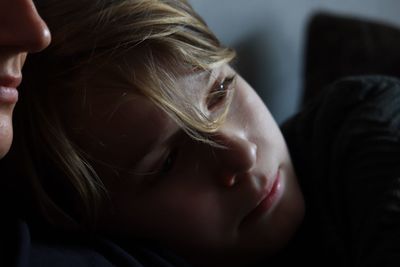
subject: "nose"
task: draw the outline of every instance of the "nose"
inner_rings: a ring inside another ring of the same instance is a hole
[[[32,1],[33,0],[1,0],[0,7],[0,47],[8,47],[23,52],[37,52],[42,50],[48,46],[51,40],[50,32],[47,26],[38,13]]]
[[[223,148],[218,148],[216,152],[216,156],[218,157],[218,163],[222,165],[218,168],[221,170],[220,176],[224,185],[231,186],[236,183],[238,178],[242,174],[250,171],[254,166],[257,160],[257,145],[253,142],[248,139],[244,132],[238,131],[233,132],[226,132],[218,133],[216,140],[220,144],[222,144]]]

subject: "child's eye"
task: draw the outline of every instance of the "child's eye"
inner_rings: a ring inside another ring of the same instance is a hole
[[[226,97],[228,93],[231,89],[237,75],[233,75],[224,79],[222,82],[217,82],[210,91],[208,95],[206,100],[207,106],[209,110],[212,110],[225,100]]]
[[[173,167],[176,160],[177,155],[179,150],[175,149],[171,151],[170,151],[166,158],[165,158],[163,163],[160,169],[159,168],[159,173],[164,175],[168,173]]]

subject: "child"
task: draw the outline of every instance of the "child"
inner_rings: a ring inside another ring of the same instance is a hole
[[[288,264],[294,255],[306,262],[311,252],[325,257],[331,248],[340,264],[349,265],[363,263],[365,252],[355,247],[363,236],[357,236],[357,229],[370,221],[366,214],[357,214],[356,221],[343,201],[356,190],[336,183],[336,178],[350,177],[351,172],[342,172],[342,156],[347,155],[346,168],[351,166],[352,155],[342,143],[335,130],[348,128],[345,112],[350,112],[357,99],[337,111],[334,105],[327,116],[324,108],[327,100],[337,103],[335,90],[329,90],[316,105],[310,108],[287,126],[287,134],[305,195],[313,201],[306,202],[309,214],[303,224],[304,202],[287,147],[281,132],[265,106],[255,92],[229,65],[235,53],[222,45],[185,0],[106,0],[96,1],[90,0],[50,1],[42,0],[37,6],[53,33],[53,43],[46,52],[29,60],[25,75],[26,86],[35,86],[34,90],[26,90],[25,102],[20,106],[30,116],[18,119],[30,121],[17,131],[25,147],[33,185],[39,206],[48,221],[59,228],[90,231],[106,234],[114,239],[142,240],[165,247],[175,252],[195,266],[245,266],[259,262]],[[358,96],[364,83],[349,82],[350,93]],[[340,251],[343,240],[351,242],[344,252]],[[360,197],[349,205],[361,205],[365,199]],[[346,213],[348,217],[330,217],[331,213]],[[304,245],[308,237],[314,242],[310,248]],[[390,81],[391,87],[397,87],[397,81]],[[285,257],[272,257],[280,251]],[[339,207],[332,201],[339,197]],[[319,123],[328,124],[321,129]]]

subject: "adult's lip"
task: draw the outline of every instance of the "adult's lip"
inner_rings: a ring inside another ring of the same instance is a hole
[[[10,88],[15,88],[15,89],[20,85],[22,80],[22,76],[21,76],[3,75],[2,77],[0,74],[0,85],[1,87]]]
[[[18,100],[18,92],[17,88],[20,84],[22,80],[22,76],[2,75],[4,76],[0,76],[0,103],[5,104],[15,104]]]
[[[242,224],[247,224],[247,223],[255,220],[264,214],[268,213],[271,208],[278,198],[281,192],[281,183],[280,170],[278,169],[273,179],[269,181],[260,193],[257,200],[251,209],[242,221]]]

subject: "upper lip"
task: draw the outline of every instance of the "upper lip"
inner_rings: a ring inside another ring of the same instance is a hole
[[[17,76],[7,75],[3,75],[5,76],[0,76],[0,86],[13,88],[17,88],[21,83],[22,79],[22,76]]]
[[[260,198],[258,202],[257,203],[256,207],[266,198],[270,195],[277,178],[278,178],[278,174],[279,170],[277,170],[274,175],[273,179],[269,179],[268,183],[263,192],[263,194],[260,194]]]
[[[257,197],[254,198],[252,204],[250,208],[245,215],[241,222],[241,224],[245,223],[249,217],[253,216],[252,215],[257,209],[261,202],[267,198],[271,193],[274,185],[278,176],[279,169],[275,172],[275,176],[272,176],[274,177],[267,180],[267,181],[259,192],[258,191]]]

